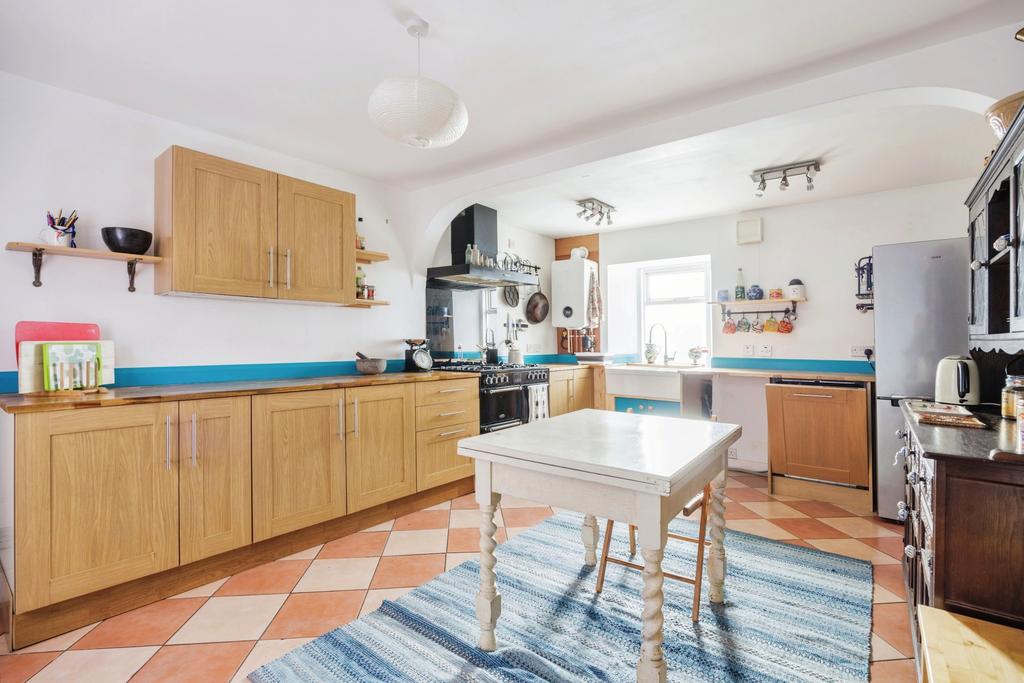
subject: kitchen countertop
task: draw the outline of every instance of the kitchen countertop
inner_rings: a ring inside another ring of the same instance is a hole
[[[257,381],[224,382],[115,388],[103,393],[74,396],[26,396],[18,394],[0,394],[0,408],[8,413],[28,413],[158,402],[306,391],[417,382],[425,382],[467,379],[467,373],[435,371],[428,373],[386,373],[378,375],[350,375]]]
[[[800,371],[774,370],[764,370],[721,368],[715,368],[706,366],[645,364],[606,365],[606,370],[625,372],[635,371],[639,373],[656,372],[670,372],[700,375],[712,375],[759,378],[781,377],[799,379],[841,380],[846,381],[874,382],[875,378],[873,374],[861,373]]]
[[[923,452],[923,456],[935,459],[950,459],[969,460],[975,462],[995,462],[1024,465],[1024,455],[1015,451],[1015,440],[1016,421],[1002,419],[1000,415],[981,411],[974,412],[975,416],[986,424],[986,429],[919,424],[908,407],[906,401],[901,401],[900,405],[904,416]]]

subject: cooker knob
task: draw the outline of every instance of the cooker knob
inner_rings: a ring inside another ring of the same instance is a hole
[[[898,520],[902,522],[907,520],[908,514],[908,509],[904,507],[898,510],[897,516]]]
[[[912,545],[905,545],[904,552],[905,556],[912,559],[917,555],[917,548]]]
[[[913,485],[917,484],[919,479],[919,475],[916,471],[912,471],[907,474],[907,482]]]
[[[898,429],[895,433],[896,438],[900,439],[904,439],[906,437],[907,433],[902,429]]]

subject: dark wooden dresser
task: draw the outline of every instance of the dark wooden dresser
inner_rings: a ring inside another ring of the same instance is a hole
[[[1024,627],[1024,456],[1013,453],[1015,423],[994,415],[978,414],[990,428],[984,430],[918,425],[904,402],[906,463],[906,503],[899,513],[905,522],[903,566],[915,643],[918,647],[916,606],[926,605],[1014,626]]]

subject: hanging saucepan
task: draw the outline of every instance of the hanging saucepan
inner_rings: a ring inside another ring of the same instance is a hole
[[[528,322],[532,324],[537,324],[542,322],[548,317],[550,305],[548,298],[543,293],[538,283],[538,290],[528,299],[525,309],[525,315]]]

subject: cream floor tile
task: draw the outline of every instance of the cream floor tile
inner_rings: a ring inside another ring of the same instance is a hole
[[[320,544],[281,559],[288,560],[314,560],[322,548],[324,544]]]
[[[822,550],[859,559],[870,561],[874,564],[900,564],[900,560],[894,558],[855,539],[808,539],[809,543]]]
[[[745,520],[729,520],[725,526],[729,529],[757,535],[774,540],[785,540],[797,538],[796,536],[767,520],[763,519],[749,519]]]
[[[870,661],[881,661],[899,659],[905,659],[905,656],[890,644],[876,634],[871,633],[871,652]]]
[[[749,488],[748,484],[747,484],[732,477],[728,477],[727,482],[727,487],[740,488]]]
[[[479,553],[448,553],[446,556],[445,571],[448,571],[468,560],[479,558]]]
[[[888,537],[898,537],[898,534],[861,517],[839,517],[837,518],[819,518],[819,521],[829,525],[855,538]]]
[[[873,586],[873,603],[883,603],[904,602],[904,600],[879,584],[875,583]]]
[[[157,651],[159,647],[146,647],[116,648],[72,651],[64,652],[31,679],[33,683],[65,683],[69,681],[77,681],[103,683],[122,683],[128,681]]]
[[[773,498],[779,501],[784,501],[782,502],[791,501],[802,501],[808,499],[792,496],[783,495],[775,494],[769,494]],[[764,490],[765,494],[769,491]]]
[[[389,531],[392,529],[395,520],[392,519],[382,523],[366,529],[361,530],[367,532],[384,531]]]
[[[451,500],[449,500],[423,509],[425,510],[449,510],[451,507]]]
[[[770,502],[744,502],[742,505],[757,514],[765,518],[806,518],[807,515],[789,506],[782,502],[772,501]]]
[[[299,638],[295,639],[263,640],[257,642],[237,671],[236,675],[231,679],[231,683],[244,683],[247,679],[248,674],[258,668],[304,644],[310,642],[313,638]]]
[[[175,644],[253,640],[258,640],[288,596],[284,594],[268,595],[212,597],[169,639],[168,644]]]
[[[363,590],[369,587],[379,559],[375,557],[367,558],[347,558],[314,560],[292,592],[304,592],[350,590]]]
[[[543,504],[509,496],[502,496],[500,503],[500,507],[511,508],[534,507],[541,507],[545,505]]]
[[[445,553],[447,545],[448,529],[428,529],[430,530],[392,531],[383,552],[383,556],[408,555]]]
[[[19,650],[16,652],[20,654],[60,651],[67,649],[101,623],[97,622],[95,623],[49,639]]]
[[[505,527],[506,533],[506,538],[511,538],[525,531],[529,531],[528,530],[533,527]]]
[[[480,510],[452,510],[449,519],[449,528],[474,528],[479,527],[482,517]],[[495,524],[500,527],[504,525],[504,520],[500,509],[495,511]]]
[[[179,594],[171,597],[172,599],[181,598],[210,597],[231,577],[226,577]]]
[[[367,591],[362,607],[360,611],[360,617],[368,614],[378,609],[384,600],[396,600],[414,589],[410,587],[411,588],[377,589]]]

